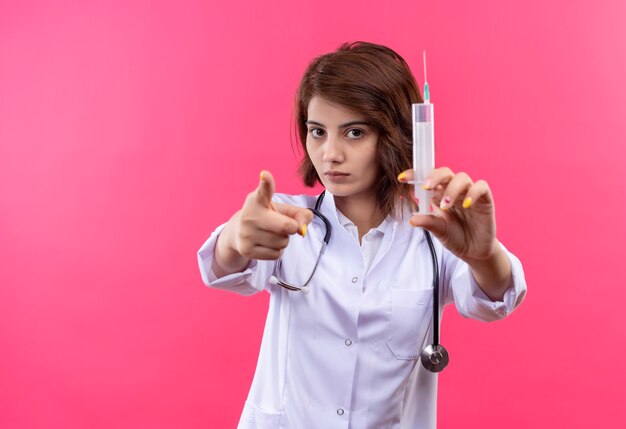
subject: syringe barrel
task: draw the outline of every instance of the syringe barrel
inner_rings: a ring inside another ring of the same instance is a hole
[[[419,202],[419,213],[425,214],[430,212],[430,205],[433,192],[425,190],[421,187],[432,172],[435,166],[434,151],[434,108],[433,104],[427,103],[414,103],[412,107],[413,131],[413,158],[415,195]]]

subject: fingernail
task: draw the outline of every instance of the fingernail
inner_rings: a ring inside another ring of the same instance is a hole
[[[397,176],[397,180],[401,182],[405,181],[407,177],[407,176],[406,172],[402,172]]]
[[[426,190],[430,190],[432,187],[432,181],[431,179],[427,179],[422,186],[422,188]]]
[[[307,224],[302,224],[298,232],[298,234],[302,236],[303,237],[305,237],[307,229]]]
[[[451,198],[449,196],[445,196],[442,200],[440,206],[441,209],[447,209],[451,202]]]
[[[463,202],[463,208],[469,208],[472,204],[473,201],[471,197],[466,197]]]
[[[264,177],[264,173],[265,172],[261,171],[259,177],[261,182],[262,180],[263,182]]]

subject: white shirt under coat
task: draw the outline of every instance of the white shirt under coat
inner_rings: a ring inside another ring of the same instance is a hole
[[[357,227],[337,210],[333,197],[327,190],[321,209],[332,225],[332,236],[310,285],[310,293],[293,292],[268,283],[276,261],[253,261],[247,270],[217,279],[211,268],[216,241],[225,224],[217,228],[197,253],[203,282],[210,287],[229,290],[245,295],[265,290],[270,293],[269,308],[255,375],[238,427],[244,429],[434,429],[436,425],[437,374],[426,371],[419,361],[420,350],[432,341],[432,259],[423,231],[408,224],[409,211],[400,223],[389,217],[378,227],[370,230],[359,245]],[[504,249],[512,263],[513,281],[502,302],[492,302],[476,283],[467,264],[452,254],[433,238],[440,269],[441,315],[445,304],[453,303],[463,316],[485,321],[492,321],[506,317],[520,304],[527,291],[522,266],[516,257]],[[283,255],[282,279],[301,286],[310,274],[323,239],[323,229],[315,219],[309,227],[305,238],[293,234]],[[274,194],[274,201],[305,207],[314,207],[316,196]]]

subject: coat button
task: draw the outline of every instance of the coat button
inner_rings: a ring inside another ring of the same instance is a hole
[[[347,346],[351,346],[352,345],[352,341],[350,339],[346,339],[345,341],[345,345]]]
[[[356,283],[358,281],[358,277],[353,277],[352,279],[352,283]]]
[[[341,408],[340,407],[337,411],[337,413],[340,417],[341,416],[344,414],[344,410]]]

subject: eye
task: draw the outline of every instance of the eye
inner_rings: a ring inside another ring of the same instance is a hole
[[[312,136],[315,138],[319,138],[323,136],[324,134],[324,130],[320,128],[313,128],[308,131],[312,134]]]
[[[353,139],[358,139],[364,136],[364,131],[360,129],[350,129],[348,132],[349,137]]]

